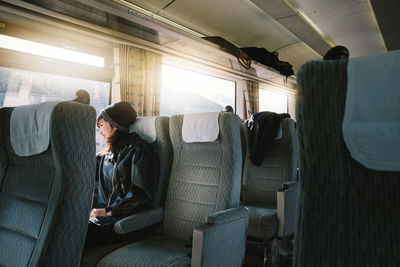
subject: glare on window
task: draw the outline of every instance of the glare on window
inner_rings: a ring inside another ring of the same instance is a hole
[[[279,93],[271,92],[266,90],[260,89],[259,92],[259,111],[269,111],[279,113],[287,113],[288,111],[288,100],[287,95]]]
[[[56,47],[39,43],[17,38],[12,37],[0,34],[0,47],[3,48],[26,53],[32,54],[45,57],[77,63],[91,66],[103,68],[104,66],[104,58],[97,56],[70,50]]]
[[[67,101],[75,98],[77,90],[82,89],[86,90],[90,96],[90,105],[94,107],[99,115],[101,110],[109,104],[110,87],[110,83],[70,77],[22,70],[0,67],[0,107],[6,106],[11,107],[22,105],[40,103],[48,101]],[[99,133],[99,129],[96,127],[96,149],[97,153],[104,150],[106,143]]]
[[[162,81],[161,106],[161,114],[169,116],[179,114],[184,114],[204,112],[219,112],[225,110],[225,106],[229,105],[235,108],[235,96],[236,84],[235,82],[183,69],[164,64],[163,66]]]

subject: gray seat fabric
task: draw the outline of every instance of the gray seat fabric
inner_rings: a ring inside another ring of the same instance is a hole
[[[133,243],[121,248],[115,252],[105,257],[97,266],[116,266],[120,267],[139,266],[186,266],[190,265],[191,261],[190,257],[188,256],[191,252],[191,248],[188,241],[177,239],[171,237],[167,238],[163,236],[156,236],[144,240],[144,241]]]
[[[171,141],[169,131],[169,117],[160,116],[156,120],[156,125],[155,123],[156,131],[156,142],[152,144],[159,158],[160,162],[160,175],[159,179],[158,186],[155,193],[153,205],[156,207],[164,206],[167,190],[167,188],[171,170],[173,158],[173,153]]]
[[[290,118],[286,118],[281,121],[282,132],[282,136],[279,140],[274,140],[268,149],[261,165],[257,166],[253,165],[247,152],[245,160],[242,189],[242,204],[249,208],[249,220],[248,235],[259,238],[265,239],[276,237],[278,228],[277,207],[277,192],[282,188],[285,183],[295,182],[297,178],[297,140],[294,121]],[[246,130],[246,139],[248,139],[248,133]],[[290,212],[295,214],[295,208]],[[294,214],[293,216],[293,226],[294,224]]]
[[[338,60],[336,61],[311,61],[302,66],[298,73],[297,117],[300,149],[300,176],[298,226],[296,233],[294,266],[327,266],[361,266],[365,267],[380,266],[400,266],[400,218],[399,214],[400,200],[400,173],[368,170],[352,158],[344,143],[342,133],[342,122],[344,113],[347,87],[347,61]]]
[[[239,252],[230,256],[234,266],[241,266],[244,255],[244,244],[247,225],[247,211],[239,210],[232,210],[222,214],[216,214],[214,218],[209,214],[239,206],[241,164],[241,151],[239,127],[239,118],[234,113],[219,113],[219,136],[217,141],[202,143],[185,143],[182,139],[182,129],[183,115],[173,116],[170,120],[170,129],[171,139],[174,151],[174,158],[167,193],[163,225],[163,235],[151,238],[122,248],[112,253],[101,260],[97,266],[186,266],[192,262],[192,266],[217,266],[220,259],[226,259],[221,251]],[[198,237],[204,238],[202,227],[211,229],[206,238],[218,237],[218,242],[212,241],[213,246],[203,247]],[[195,263],[190,257],[191,252],[195,254],[193,258],[202,258]],[[191,239],[193,235],[193,250],[191,247]],[[208,247],[214,251],[207,251]],[[221,236],[222,232],[227,234]]]
[[[192,236],[194,227],[206,222],[206,216],[214,212],[238,206],[240,194],[241,152],[240,136],[238,123],[239,119],[236,115],[230,116],[230,114],[220,113],[219,120],[220,134],[218,138],[218,142],[200,143],[185,143],[182,139],[182,126],[183,116],[175,116],[171,118],[170,130],[172,143],[174,150],[174,157],[165,210],[164,225],[164,234],[187,240]]]
[[[40,154],[27,157],[19,157],[13,152],[9,137],[11,108],[0,108],[0,186],[0,266],[78,266],[82,252],[86,234],[94,184],[93,178],[95,174],[95,111],[92,107],[72,102],[62,102],[55,107],[52,113],[50,122],[51,134],[50,149]]]
[[[173,154],[169,131],[169,118],[162,116],[156,118],[154,127],[155,127],[156,138],[155,142],[151,144],[159,158],[160,164],[160,175],[157,188],[155,192],[153,203],[153,209],[141,212],[125,218],[117,222],[114,227],[114,232],[121,234],[127,234],[132,232],[139,231],[145,228],[162,222],[163,215],[162,210],[158,208],[164,206],[168,182],[172,165]],[[130,242],[122,242],[98,247],[87,250],[82,257],[81,264],[82,267],[94,266],[105,256],[111,252],[129,243]],[[135,232],[135,238],[140,239],[151,234],[152,231],[148,231],[141,233]],[[147,119],[144,116],[142,120]],[[139,133],[137,134],[141,135],[144,133]]]

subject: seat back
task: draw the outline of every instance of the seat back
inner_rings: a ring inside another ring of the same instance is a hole
[[[226,112],[217,114],[219,131],[217,140],[206,142],[185,142],[182,137],[183,115],[172,116],[170,120],[170,132],[174,153],[173,163],[168,187],[163,228],[166,235],[186,240],[192,236],[194,227],[206,222],[207,215],[214,212],[237,206],[239,205],[242,157],[239,128],[240,118],[235,114]]]
[[[286,118],[281,121],[281,132],[280,137],[276,138],[267,149],[263,160],[260,166],[252,164],[249,153],[246,152],[244,168],[242,190],[242,199],[246,205],[250,205],[255,204],[276,209],[277,201],[277,191],[282,188],[282,183],[296,181],[297,177],[297,138],[295,130],[295,124],[293,120],[289,118]],[[248,140],[248,131],[245,131],[246,140]]]
[[[344,115],[347,87],[347,60],[335,60],[333,61],[311,61],[303,65],[298,73],[297,119],[300,153],[300,177],[298,219],[293,266],[367,266],[398,266],[400,259],[400,218],[399,214],[400,200],[400,172],[375,171],[366,168],[352,158],[344,142],[342,132],[342,123]]]
[[[153,202],[153,206],[156,207],[164,206],[168,182],[170,174],[172,164],[173,154],[172,146],[169,133],[169,118],[161,116],[162,117],[143,117],[137,118],[137,120],[131,127],[131,131],[134,131],[138,134],[145,140],[150,143],[157,154],[160,162],[160,174],[157,187],[155,193]]]
[[[70,102],[63,102],[56,105],[51,113],[50,124],[50,148],[44,152],[36,155],[20,157],[14,153],[10,140],[10,118],[13,108],[0,108],[0,114],[0,210],[0,266],[78,266],[80,261],[85,239],[93,195],[95,171],[95,111],[91,106]]]

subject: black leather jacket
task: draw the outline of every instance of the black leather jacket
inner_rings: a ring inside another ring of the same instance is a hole
[[[159,161],[157,155],[151,146],[135,133],[130,133],[132,134],[119,136],[118,140],[114,143],[110,152],[98,157],[97,173],[98,185],[98,190],[97,203],[99,208],[105,208],[107,212],[111,211],[112,216],[121,218],[151,207],[154,193],[158,181],[159,173]]]
[[[268,148],[277,134],[281,120],[285,118],[290,118],[290,115],[286,113],[277,114],[277,113],[267,111],[263,111],[252,115],[250,119],[245,122],[247,124],[249,131],[249,155],[250,159],[255,166],[260,166],[264,158],[266,152]]]

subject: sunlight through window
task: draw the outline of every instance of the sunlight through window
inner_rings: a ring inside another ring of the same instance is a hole
[[[229,105],[235,108],[235,96],[236,84],[235,82],[183,69],[164,64],[163,66],[162,79],[161,108],[161,115],[171,116],[178,114],[185,114],[205,112],[219,112],[225,110],[225,106]]]
[[[104,68],[104,58],[88,54],[65,49],[47,45],[26,40],[12,37],[0,34],[0,47],[3,48],[26,53],[32,54],[45,57],[50,58],[72,62],[97,67]]]
[[[287,95],[283,94],[276,93],[260,89],[259,92],[259,111],[269,111],[279,113],[287,113],[288,111],[288,100]]]

